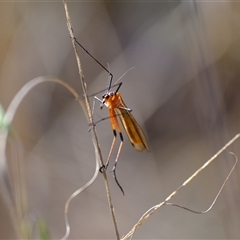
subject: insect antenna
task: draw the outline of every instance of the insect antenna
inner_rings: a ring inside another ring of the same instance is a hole
[[[114,84],[113,86],[115,86],[126,74],[130,71],[136,67],[132,67],[129,69],[123,74],[122,75]]]

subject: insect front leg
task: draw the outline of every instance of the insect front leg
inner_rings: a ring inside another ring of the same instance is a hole
[[[97,98],[99,97],[94,96],[92,108],[92,118],[94,116],[95,104],[96,100],[100,101],[102,105],[103,104],[104,104],[101,99]],[[89,124],[89,127],[88,132],[90,132],[91,131],[93,127],[95,127],[98,122],[94,122],[91,124]]]
[[[96,96],[94,96],[94,99],[98,100],[101,104],[100,105],[101,110],[102,109],[104,105],[104,102]]]

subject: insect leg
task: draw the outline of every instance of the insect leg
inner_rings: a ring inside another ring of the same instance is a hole
[[[109,117],[111,125],[113,132],[114,137],[112,143],[109,153],[107,160],[105,165],[101,166],[99,170],[101,172],[103,171],[103,167],[105,169],[107,169],[107,168],[109,164],[110,159],[114,145],[115,145],[117,133],[116,132],[115,123],[116,117],[115,113],[113,109],[109,109]]]
[[[104,105],[104,102],[96,96],[94,96],[94,99],[98,100],[101,104],[100,105],[100,109],[102,109]]]
[[[92,113],[92,117],[94,114],[95,104],[96,100],[100,101],[101,103],[102,104],[103,104],[102,100],[95,96],[94,96],[93,100]],[[89,132],[93,129],[92,128],[96,126],[96,124],[94,121],[91,125],[90,123],[89,126],[88,132]]]
[[[117,179],[116,172],[116,168],[118,159],[123,145],[123,139],[121,136],[121,141],[118,151],[115,161],[115,163],[112,170],[113,171],[113,175],[116,182],[121,191],[122,191],[122,192],[124,196],[124,192],[123,189]],[[123,134],[119,135],[122,136],[122,135]]]
[[[114,146],[116,141],[116,135],[117,135],[115,130],[113,130],[114,137],[112,143],[109,153],[106,163],[104,167],[106,170],[109,164],[109,162],[112,152]]]
[[[87,49],[82,46],[84,45],[82,45],[78,42],[76,38],[74,38],[75,41],[86,53],[100,65],[104,70],[110,74],[110,78],[112,79],[113,78],[113,74],[105,67],[90,53],[89,54],[89,50],[88,52]]]
[[[118,86],[115,92],[115,95],[117,93],[120,88],[122,84],[122,83],[121,81],[118,85],[117,83]]]
[[[121,142],[119,146],[118,152],[116,157],[114,165],[112,170],[113,172],[113,174],[115,181],[122,192],[124,196],[124,192],[123,189],[118,181],[116,174],[116,170],[117,164],[120,154],[123,144],[123,137],[119,123],[115,113],[114,111],[114,122],[115,126],[117,129],[118,130]]]

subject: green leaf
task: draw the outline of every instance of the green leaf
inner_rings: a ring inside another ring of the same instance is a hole
[[[3,108],[0,103],[0,130],[7,130],[9,128],[9,124],[8,123],[4,121],[4,117],[5,113]]]
[[[39,219],[37,222],[37,228],[39,232],[39,238],[42,240],[50,240],[50,238],[49,229],[48,229],[46,221],[43,219]]]

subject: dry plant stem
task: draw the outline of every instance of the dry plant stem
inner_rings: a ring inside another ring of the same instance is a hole
[[[178,207],[191,212],[197,214],[204,214],[209,212],[213,207],[221,193],[223,189],[226,184],[226,183],[230,177],[237,164],[238,160],[237,156],[234,153],[230,152],[230,154],[232,154],[235,158],[235,162],[231,170],[225,180],[217,194],[210,206],[204,211],[196,211],[191,209],[178,204],[172,203],[170,203],[168,202],[164,204],[168,206],[173,206]]]
[[[91,133],[92,131],[92,140],[94,145],[96,157],[98,158],[101,166],[105,163],[103,163],[103,159],[102,157],[99,143],[95,127],[93,123],[93,119],[92,114],[90,103],[87,94],[86,85],[83,74],[79,55],[77,50],[76,45],[75,39],[71,23],[70,16],[68,11],[67,4],[65,0],[63,0],[63,2],[65,10],[67,22],[67,26],[71,37],[74,50],[77,62],[80,78],[84,96],[85,96],[85,100],[89,121],[89,122],[93,127]],[[105,171],[103,171],[105,186],[107,194],[108,201],[112,217],[115,229],[115,231],[117,239],[120,239],[119,233],[118,231],[116,218],[113,205],[112,202],[109,185],[108,183],[107,176]]]
[[[25,235],[22,228],[24,225],[22,221],[26,212],[26,199],[25,192],[23,188],[23,183],[21,177],[13,178],[13,182],[11,185],[10,182],[7,161],[6,151],[7,143],[8,136],[11,131],[12,138],[17,142],[18,136],[15,132],[11,130],[11,125],[19,106],[28,93],[36,86],[41,83],[48,82],[54,82],[59,84],[68,89],[74,96],[78,101],[86,116],[86,111],[85,106],[80,98],[78,94],[71,86],[59,79],[49,76],[44,77],[39,77],[32,80],[25,84],[18,92],[14,97],[8,107],[3,117],[2,121],[8,126],[7,129],[0,129],[0,180],[1,190],[5,191],[4,198],[6,202],[6,206],[9,206],[13,217],[13,222],[18,220],[20,221],[15,223],[16,229],[19,235],[23,234]],[[13,162],[14,166],[13,171],[13,177],[18,176],[17,172],[20,173],[19,162]],[[21,152],[18,144],[16,144],[16,153],[20,154]],[[15,186],[15,180],[18,183]],[[20,159],[21,154],[18,159]],[[21,172],[21,176],[23,175]]]
[[[240,137],[240,134],[238,134],[233,138],[222,148],[214,155],[201,167],[193,174],[179,187],[173,192],[162,202],[157,205],[154,206],[145,212],[139,220],[133,227],[128,234],[124,236],[121,240],[131,239],[133,235],[137,228],[141,226],[147,219],[161,207],[164,205],[175,195],[185,186],[195,177],[205,168],[221,154],[227,148]]]

